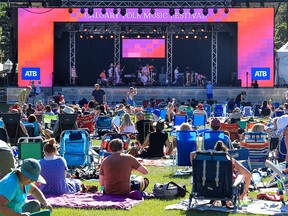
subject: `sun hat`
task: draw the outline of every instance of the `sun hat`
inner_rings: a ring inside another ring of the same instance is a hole
[[[220,127],[221,125],[221,123],[219,119],[217,118],[213,118],[210,124],[211,126],[216,127]]]
[[[162,129],[167,128],[167,125],[165,125],[165,121],[163,119],[159,119],[158,121],[153,124],[155,126],[156,130],[164,130]]]
[[[63,109],[63,112],[67,114],[73,114],[74,112],[74,111],[71,107],[67,106],[66,105]]]
[[[41,184],[46,184],[46,182],[44,178],[40,175],[41,170],[41,166],[39,162],[35,159],[29,158],[24,160],[21,167],[20,168],[12,169],[12,171],[18,171],[22,173],[23,175],[32,180],[36,182],[43,183]]]
[[[288,116],[286,115],[282,115],[284,116],[279,117],[277,121],[277,125],[278,133],[279,134],[283,133],[285,129],[288,124]]]
[[[239,107],[235,107],[237,108],[234,108],[233,112],[241,112],[241,109]]]

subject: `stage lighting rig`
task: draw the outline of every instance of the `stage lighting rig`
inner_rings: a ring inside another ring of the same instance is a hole
[[[118,9],[116,8],[113,9],[113,14],[117,15],[116,14],[118,13]]]
[[[207,16],[209,12],[207,7],[204,7],[203,10],[203,12],[202,12],[204,16]]]
[[[142,14],[142,8],[138,8],[138,13],[139,15]]]
[[[150,9],[150,14],[153,14],[151,15],[155,14],[155,9],[153,8]]]
[[[103,15],[106,14],[106,8],[102,8],[101,11],[101,12]]]
[[[81,7],[80,12],[82,14],[86,13],[85,12],[85,8],[83,7]]]
[[[88,9],[88,13],[91,17],[93,15],[94,11],[92,7],[89,7]]]
[[[226,14],[230,13],[229,12],[229,8],[227,7],[225,7],[224,12]]]
[[[68,9],[69,14],[70,14],[74,11],[73,10],[70,6]]]
[[[179,14],[183,15],[182,14],[184,13],[184,9],[182,8],[179,9]]]
[[[194,8],[190,8],[190,14],[194,14]]]
[[[185,26],[182,26],[181,28],[181,32],[185,32]]]
[[[218,8],[216,7],[213,8],[213,13],[216,14],[218,13]]]
[[[120,14],[123,16],[127,15],[126,14],[126,9],[125,8],[121,8],[120,10]]]
[[[173,16],[175,13],[175,9],[174,8],[170,8],[169,11],[170,16]]]

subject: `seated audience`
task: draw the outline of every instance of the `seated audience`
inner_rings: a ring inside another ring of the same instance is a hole
[[[174,103],[175,99],[173,97],[172,102],[169,102],[168,104],[168,108],[166,113],[166,117],[165,121],[168,123],[174,122],[173,121],[175,115],[174,108]]]
[[[268,105],[267,101],[263,101],[263,103],[261,109],[261,115],[264,117],[269,117],[271,113],[271,111],[268,107]]]
[[[138,112],[136,115],[137,121],[135,125],[135,128],[137,132],[136,139],[140,145],[143,145],[144,141],[146,137],[149,133],[154,131],[153,125],[151,120],[145,120],[144,117],[144,113],[142,112]]]
[[[26,116],[28,116],[32,114],[36,114],[35,113],[36,110],[34,109],[32,104],[30,103],[29,102],[28,107],[26,111]]]
[[[44,194],[55,195],[59,195],[69,193],[69,194],[74,193],[80,191],[81,185],[81,181],[77,179],[73,179],[67,178],[67,169],[68,171],[66,160],[58,154],[57,147],[55,139],[52,138],[48,140],[45,140],[44,151],[44,159],[40,159],[41,171],[41,175],[46,179],[46,184],[41,184],[39,188]]]
[[[126,154],[122,154],[123,148],[123,143],[121,139],[112,139],[109,144],[112,151],[112,155],[104,159],[101,165],[100,170],[100,174],[99,181],[100,185],[104,187],[104,193],[106,194],[127,195],[135,188],[131,188],[130,179],[132,169],[144,174],[148,174],[147,168],[139,163],[132,155]],[[143,180],[142,184],[146,185],[142,187],[142,192],[148,184],[147,180]]]
[[[254,125],[253,126],[251,130],[251,132],[265,132],[266,128],[266,126],[262,123],[257,123]]]
[[[123,134],[128,133],[135,133],[135,126],[132,120],[131,119],[130,115],[127,113],[125,113],[123,117],[125,118],[123,118],[123,122],[120,126],[119,129],[119,133]]]
[[[141,149],[142,151],[139,156],[140,157],[144,158],[163,157],[164,155],[164,151],[163,147],[165,147],[165,154],[168,155],[170,147],[171,143],[170,145],[169,138],[167,132],[164,132],[163,130],[165,126],[165,121],[160,119],[156,124],[156,132],[155,132],[148,134]]]
[[[185,123],[185,122],[181,124],[179,128],[179,131],[188,131],[192,130],[192,128],[190,124],[189,123]],[[173,142],[173,148],[177,148],[177,142],[176,137],[173,137],[172,144]],[[171,151],[167,153],[169,154],[173,153],[171,152]]]
[[[25,159],[21,167],[13,170],[12,172],[8,173],[5,177],[0,180],[0,214],[9,216],[16,215],[29,215],[34,212],[40,211],[41,205],[51,210],[52,212],[52,207],[47,202],[43,194],[39,188],[32,183],[37,182],[45,184],[45,179],[40,175],[41,167],[38,161],[30,158],[31,159]],[[37,200],[27,200],[26,198],[30,194]]]
[[[241,111],[239,107],[236,107],[232,112],[229,117],[228,122],[231,123],[236,123],[241,120],[242,116],[243,118]]]
[[[34,128],[34,135],[33,135],[34,137],[41,136],[42,134],[42,129],[41,124],[37,121],[37,117],[33,114],[32,114],[28,116],[28,122],[32,124],[33,124]]]

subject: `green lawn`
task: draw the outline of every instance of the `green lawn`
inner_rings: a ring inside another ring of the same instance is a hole
[[[203,215],[212,216],[225,215],[229,215],[229,214],[214,212],[185,211],[175,210],[164,210],[167,205],[175,204],[185,198],[178,198],[180,199],[166,200],[161,200],[157,199],[147,200],[129,210],[90,210],[62,208],[55,208],[52,215],[66,216],[71,215],[75,216],[94,215],[118,215],[123,216],[134,215],[149,216],[160,215]],[[180,177],[176,177],[172,176],[172,167],[160,167],[148,166],[149,174],[145,176],[150,180],[150,184],[146,190],[148,192],[152,192],[153,187],[155,183],[163,183],[171,181],[174,181],[179,184],[185,184],[189,192],[192,188],[190,182],[191,176]],[[95,185],[96,183],[98,186],[98,182],[88,182],[88,181],[83,184]],[[93,145],[98,146],[101,141],[93,140]],[[250,195],[252,197],[256,197],[257,192],[251,192]],[[186,193],[186,198],[188,198],[190,194]],[[239,214],[232,214],[235,215],[241,215]],[[133,174],[137,174],[135,171]]]

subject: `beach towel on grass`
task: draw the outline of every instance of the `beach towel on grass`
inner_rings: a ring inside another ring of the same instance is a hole
[[[112,195],[103,195],[101,191],[96,193],[83,193],[69,194],[59,195],[61,196],[48,195],[44,196],[47,198],[47,202],[54,207],[76,208],[91,209],[129,209],[138,204],[144,201],[142,200],[144,199],[138,200],[133,199],[126,197],[128,196]]]
[[[236,213],[251,214],[276,215],[288,215],[288,205],[284,205],[280,202],[267,201],[261,200],[253,200],[251,203],[240,205],[236,212]],[[206,205],[205,204],[209,203],[209,200],[198,200],[198,204],[192,205],[190,209],[192,209],[202,211],[215,211],[231,213],[233,212],[233,209],[229,209],[225,207],[220,206]],[[165,208],[165,210],[188,210],[188,207],[189,199],[186,199],[178,203],[170,205]],[[192,204],[195,204],[194,200],[192,200]]]
[[[172,166],[173,164],[173,160],[171,159],[145,159],[137,158],[137,159],[142,165],[147,166],[160,166],[158,167]]]

